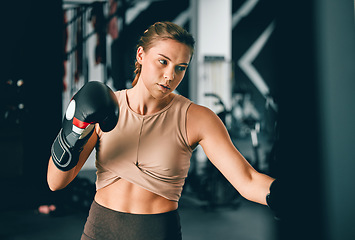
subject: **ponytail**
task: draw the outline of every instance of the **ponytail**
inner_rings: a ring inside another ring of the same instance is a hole
[[[141,71],[141,67],[142,67],[140,63],[139,64],[137,60],[135,63],[135,67],[134,74],[135,72],[135,77],[132,83],[132,87],[134,87],[137,83],[140,76]]]

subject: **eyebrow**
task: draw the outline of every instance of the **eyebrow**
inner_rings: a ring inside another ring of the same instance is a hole
[[[162,54],[157,54],[169,60],[170,61],[172,60],[168,57]],[[181,63],[178,65],[184,65],[188,66],[188,63]]]

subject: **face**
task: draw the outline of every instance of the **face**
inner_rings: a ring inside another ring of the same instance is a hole
[[[171,39],[159,40],[156,44],[147,51],[144,51],[142,47],[139,47],[137,51],[137,60],[142,66],[140,77],[138,82],[142,82],[153,97],[159,99],[168,96],[171,92],[175,90],[182,80],[185,74],[191,57],[191,53],[190,49],[187,45]]]

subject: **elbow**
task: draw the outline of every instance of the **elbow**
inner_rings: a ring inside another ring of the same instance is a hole
[[[58,179],[54,176],[51,176],[49,173],[47,176],[47,184],[50,190],[54,192],[55,191],[57,191],[63,189],[69,184],[66,180]]]
[[[269,188],[271,183],[273,179],[266,175],[260,173],[254,172],[256,173],[252,175],[252,177],[248,182],[248,183],[244,185],[240,192],[241,195],[245,198],[250,201],[256,202],[261,204],[266,205],[266,197],[269,192]]]
[[[49,180],[51,179],[47,179],[47,184],[49,188],[52,192],[60,190],[64,188],[66,187],[61,185],[54,183],[56,182]]]
[[[54,192],[65,188],[70,182],[72,178],[72,173],[70,172],[63,172],[57,169],[54,165],[51,159],[50,158],[47,173],[47,184],[50,190]]]
[[[255,196],[258,195],[258,191],[259,191],[257,182],[256,178],[257,178],[258,173],[254,171],[250,171],[245,176],[242,183],[236,188],[240,195],[247,200],[255,202]]]
[[[53,192],[54,192],[59,190],[59,188],[57,188],[49,184],[48,185],[49,189]]]
[[[53,192],[63,189],[65,187],[62,187],[52,184],[48,182],[48,185],[49,189]]]
[[[252,197],[250,193],[250,190],[252,189],[242,189],[244,188],[240,189],[239,187],[238,192],[243,198],[244,198],[250,201],[252,201]]]

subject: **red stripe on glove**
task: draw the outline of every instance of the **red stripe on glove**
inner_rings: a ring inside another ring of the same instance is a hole
[[[77,127],[83,129],[84,129],[89,125],[92,123],[87,123],[80,120],[74,117],[73,120],[73,124]]]

